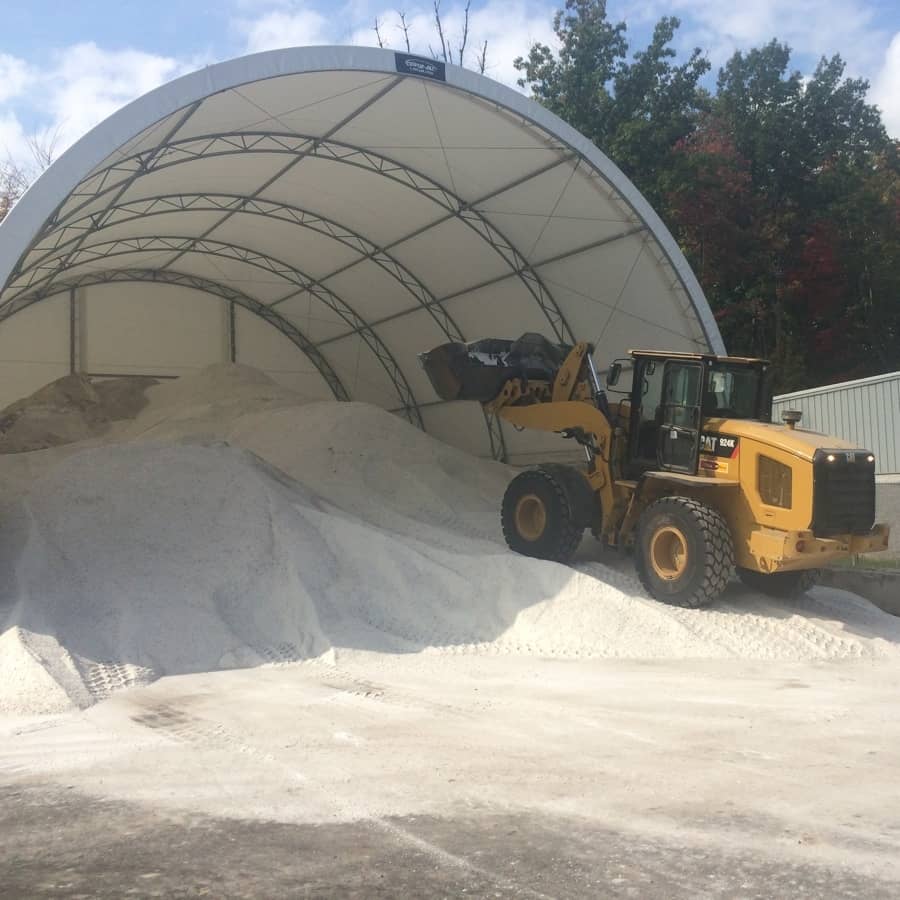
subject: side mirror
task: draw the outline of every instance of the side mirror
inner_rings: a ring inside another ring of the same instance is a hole
[[[618,362],[613,362],[609,368],[606,378],[607,387],[613,387],[618,383],[622,370],[622,364]]]

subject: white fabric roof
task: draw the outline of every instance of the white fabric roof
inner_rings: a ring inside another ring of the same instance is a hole
[[[202,290],[245,308],[288,336],[335,397],[367,400],[400,412],[426,430],[455,443],[461,430],[486,429],[478,405],[440,403],[415,357],[443,341],[508,337],[534,330],[561,341],[593,340],[599,369],[631,347],[724,352],[722,340],[699,285],[662,222],[623,174],[589,141],[529,99],[474,72],[427,62],[425,75],[409,74],[404,55],[370,48],[318,47],[273,51],[215,65],[155,89],[101,123],[50,167],[0,225],[0,326],[22,309],[74,287],[141,281]],[[541,436],[505,434],[488,422],[493,454],[525,458],[540,445]]]

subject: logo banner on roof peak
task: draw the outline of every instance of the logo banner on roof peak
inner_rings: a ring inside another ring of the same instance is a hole
[[[396,70],[400,73],[414,75],[441,81],[446,81],[445,63],[433,59],[396,52],[395,57]]]

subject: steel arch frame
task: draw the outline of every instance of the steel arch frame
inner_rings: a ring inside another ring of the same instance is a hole
[[[390,244],[391,248],[456,217],[467,225],[498,253],[510,269],[508,277],[519,278],[546,317],[554,334],[562,341],[574,342],[574,336],[561,310],[537,273],[512,243],[475,208],[479,204],[572,159],[568,153],[475,201],[467,202],[417,170],[357,146],[329,139],[334,130],[324,137],[285,135],[274,133],[236,133],[237,144],[229,143],[230,134],[212,135],[172,142],[173,132],[152,148],[117,162],[83,180],[81,184],[101,178],[93,193],[81,194],[77,187],[68,198],[86,196],[86,201],[62,217],[58,208],[42,231],[42,237],[61,230],[62,235],[73,224],[72,216],[109,192],[118,190],[117,200],[141,175],[187,161],[244,152],[287,153],[299,159],[311,156],[348,164],[383,175],[427,197],[445,209],[448,214]],[[353,266],[367,260],[373,260],[403,284],[451,340],[463,340],[461,331],[438,299],[417,279],[387,251],[372,244],[359,258],[318,280],[318,285],[326,290],[324,282]],[[360,334],[382,363],[403,402],[408,419],[424,430],[424,423],[402,371],[391,355],[388,365],[365,335],[371,335],[384,347],[369,325],[359,316],[360,323],[351,327],[355,333]],[[485,422],[493,458],[503,460],[507,457],[501,424],[485,412]],[[88,235],[101,229],[114,206],[87,215],[93,226],[74,239],[75,248],[65,264],[70,263]],[[194,144],[199,140],[205,144],[202,152],[171,161],[173,148]],[[258,193],[223,211],[227,218],[253,203],[261,203]],[[107,174],[121,171],[125,177],[110,184],[106,184]],[[225,141],[228,149],[211,151],[212,141]],[[50,257],[48,252],[24,272],[37,268]],[[296,291],[275,301],[274,306],[296,296]],[[173,261],[189,250],[187,245],[179,249]],[[275,141],[276,148],[266,144],[266,138]],[[59,249],[64,242],[57,240],[53,249]],[[257,138],[252,144],[245,140],[249,136]],[[136,163],[131,169],[122,164]],[[40,236],[31,249],[42,241]]]
[[[465,341],[462,331],[437,297],[395,257],[358,232],[312,211],[289,204],[220,193],[206,192],[197,194],[181,193],[139,199],[105,208],[100,214],[90,214],[72,222],[50,235],[58,237],[52,247],[24,273],[85,237],[98,234],[105,228],[152,216],[184,211],[232,212],[270,217],[324,234],[360,253],[363,258],[374,262],[404,286],[418,303],[409,312],[425,309],[449,341]],[[490,413],[483,411],[492,458],[503,462],[507,458],[504,434],[499,420]],[[343,333],[348,336],[358,334],[358,329]],[[37,245],[34,249],[44,249]]]
[[[335,313],[351,328],[360,328],[359,335],[385,370],[397,394],[408,421],[424,431],[424,425],[417,402],[402,370],[391,352],[380,338],[353,308],[335,293],[296,267],[256,250],[225,242],[186,236],[159,235],[117,239],[80,248],[67,256],[66,269],[100,260],[136,253],[155,252],[193,252],[231,260],[255,267],[284,279],[302,291],[310,293]],[[4,319],[3,312],[8,305],[17,303],[24,295],[39,294],[46,297],[53,290],[54,278],[59,272],[54,270],[37,284],[32,284],[0,306],[0,321]]]
[[[107,228],[154,216],[182,212],[219,212],[262,216],[305,228],[334,239],[375,263],[401,284],[413,297],[421,308],[428,312],[448,340],[465,340],[458,325],[425,284],[394,256],[360,233],[336,221],[311,210],[287,203],[252,198],[221,192],[181,192],[134,200],[108,207],[100,215],[90,214],[69,224],[56,234],[57,239],[51,248],[36,246],[34,250],[47,249],[47,253],[24,270],[22,274],[41,267],[44,261],[54,258],[84,235],[95,235]]]
[[[575,338],[562,312],[538,275],[514,245],[475,208],[484,198],[467,201],[413,168],[359,146],[316,136],[269,132],[230,132],[197,136],[176,141],[168,140],[159,144],[152,152],[134,154],[116,162],[82,180],[70,194],[69,199],[81,197],[85,199],[66,214],[52,216],[42,231],[42,237],[68,224],[74,216],[95,201],[132,180],[150,173],[191,161],[245,153],[282,154],[333,161],[376,173],[417,192],[446,210],[447,215],[392,243],[392,248],[456,217],[473,230],[499,255],[521,281],[543,312],[558,340],[574,344]],[[557,160],[537,170],[530,176],[517,178],[509,187],[491,191],[493,197],[571,158],[567,152],[564,160]],[[111,173],[120,173],[123,178],[112,181],[106,177]],[[78,190],[81,185],[95,184],[92,191]],[[343,271],[343,267],[320,280],[325,281]]]
[[[426,310],[449,341],[465,341],[464,335],[456,322],[430,290],[397,259],[360,233],[312,211],[289,204],[220,193],[205,192],[192,194],[184,193],[142,198],[108,207],[100,214],[90,214],[72,222],[55,233],[57,239],[51,248],[34,247],[49,250],[35,265],[66,249],[84,236],[99,234],[105,228],[152,216],[184,211],[233,212],[274,218],[327,235],[370,259],[403,285],[419,304],[409,312],[422,309]],[[492,458],[503,462],[507,458],[504,434],[499,420],[490,413],[483,411]],[[269,314],[292,327],[271,308],[262,305],[265,313],[258,313],[268,320]],[[323,375],[329,383],[337,377],[324,359],[331,375]],[[304,338],[295,341],[303,352],[307,352]],[[321,352],[316,344],[309,341],[309,345],[320,358]],[[164,278],[145,278],[140,280],[166,282]],[[347,398],[331,387],[338,400]],[[277,328],[285,334],[285,328],[276,324]],[[181,283],[173,279],[166,283]],[[340,384],[340,392],[347,393]],[[357,334],[356,330],[344,334]]]
[[[26,308],[50,296],[97,284],[148,282],[189,288],[217,296],[230,303],[241,307],[265,320],[291,341],[307,356],[329,387],[337,400],[350,401],[350,395],[327,359],[301,329],[258,300],[243,292],[210,279],[175,271],[162,271],[151,269],[128,268],[86,273],[73,279],[53,283],[44,290],[37,290],[0,307],[0,323]]]
[[[158,159],[160,153],[186,124],[208,97],[204,97],[194,101],[182,111],[175,125],[167,129],[165,135],[150,148],[123,159],[136,159],[140,162],[136,169],[110,189],[116,192],[112,202],[106,204],[106,208],[116,203],[139,177],[152,170],[151,163]],[[400,84],[402,79],[394,75],[385,78],[381,88],[359,106],[326,131],[322,138],[326,140]],[[78,194],[70,193],[66,200],[55,208],[25,252],[21,256],[6,279],[6,284],[19,273],[21,261],[45,232],[49,223],[57,221],[61,210],[70,197]],[[253,197],[257,197],[265,189],[306,157],[306,153],[293,154],[289,162],[256,190]],[[73,254],[82,244],[89,233],[85,233],[77,240],[69,255]],[[224,218],[200,237],[207,237],[210,231],[224,223],[233,213],[226,213]],[[73,191],[77,191],[78,187],[93,177],[90,173],[75,185]],[[180,258],[180,254],[163,267],[168,267]],[[105,195],[105,191],[95,197]],[[80,209],[86,204],[81,204]]]
[[[610,236],[533,263],[533,267],[537,269],[638,234],[645,230],[644,225],[636,225]],[[515,276],[515,272],[509,272],[436,298],[433,302],[440,305],[462,296],[479,291],[485,288],[504,281]],[[419,311],[418,307],[411,307],[394,313],[387,314],[369,323],[371,327],[376,327],[387,322],[394,321]],[[317,346],[321,347],[353,335],[355,331],[346,331],[317,342]],[[621,310],[616,310],[614,306],[597,301],[611,310],[643,321],[647,321],[631,313]]]

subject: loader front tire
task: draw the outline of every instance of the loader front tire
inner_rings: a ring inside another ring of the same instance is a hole
[[[503,534],[510,549],[527,556],[565,563],[570,561],[582,538],[584,525],[578,525],[578,513],[565,483],[554,472],[539,468],[522,472],[509,485],[502,501],[501,520]]]
[[[700,608],[712,604],[726,587],[734,571],[733,543],[727,524],[719,512],[693,498],[673,496],[657,500],[645,509],[638,523],[636,539],[636,568],[643,586],[652,597],[665,603],[690,608]]]

